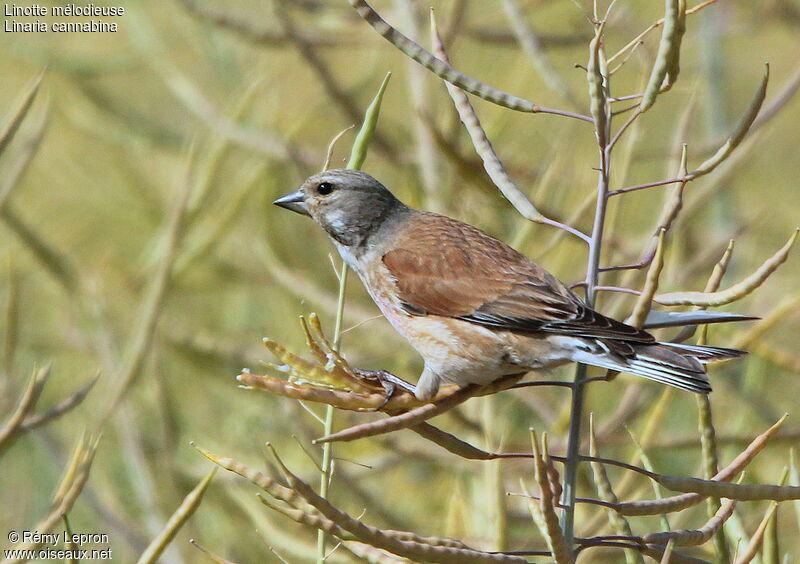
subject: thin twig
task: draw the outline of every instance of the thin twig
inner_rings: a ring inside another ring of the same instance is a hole
[[[593,118],[571,112],[540,106],[532,102],[507,93],[487,85],[458,71],[448,64],[433,55],[390,25],[364,0],[347,0],[350,4],[363,19],[373,27],[377,32],[401,51],[444,80],[480,98],[513,110],[530,113],[548,113],[572,118],[591,123]]]
[[[482,160],[487,173],[501,192],[522,216],[531,221],[557,227],[575,236],[588,243],[589,239],[587,235],[569,226],[548,218],[541,213],[519,189],[510,177],[501,161],[494,150],[466,94],[447,82],[447,89],[454,103],[462,122],[467,130],[475,148]],[[431,30],[434,53],[443,61],[448,62],[448,58],[437,30],[433,12],[431,12]]]

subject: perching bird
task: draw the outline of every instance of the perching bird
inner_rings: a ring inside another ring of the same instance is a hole
[[[441,383],[486,385],[503,376],[552,367],[572,361],[632,374],[692,392],[709,393],[711,388],[702,364],[741,356],[744,351],[715,347],[656,342],[652,334],[595,312],[559,280],[516,250],[473,226],[445,216],[409,208],[373,177],[361,171],[343,169],[324,171],[307,179],[299,189],[276,200],[274,204],[310,217],[325,230],[348,265],[356,272],[382,313],[422,356],[425,364],[414,394],[423,401],[435,395]]]

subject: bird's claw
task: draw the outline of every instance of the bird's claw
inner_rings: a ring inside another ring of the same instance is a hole
[[[380,406],[375,409],[375,411],[382,411],[394,396],[398,389],[409,393],[414,394],[415,390],[414,386],[389,372],[384,370],[373,371],[357,369],[353,369],[354,373],[365,380],[379,384],[384,389],[384,399]]]

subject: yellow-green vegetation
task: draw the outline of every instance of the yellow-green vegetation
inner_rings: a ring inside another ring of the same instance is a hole
[[[578,546],[581,561],[779,562],[800,555],[797,446],[800,442],[800,261],[797,256],[800,113],[797,42],[800,14],[792,0],[765,3],[530,0],[238,0],[143,0],[127,3],[117,33],[3,33],[0,45],[0,549],[107,550],[120,562],[571,562]],[[509,242],[581,292],[603,312],[639,326],[672,324],[665,312],[729,312],[762,320],[655,329],[660,337],[750,350],[749,357],[710,368],[714,392],[706,399],[631,378],[595,371],[565,367],[538,378],[559,384],[513,389],[513,378],[484,389],[442,390],[436,403],[423,405],[401,389],[385,404],[381,385],[354,369],[386,370],[414,383],[421,361],[381,316],[356,280],[344,286],[340,261],[317,226],[270,204],[325,164],[330,140],[352,125],[333,148],[328,167],[359,167],[382,180],[406,203],[461,218]],[[37,559],[2,553],[0,562]]]

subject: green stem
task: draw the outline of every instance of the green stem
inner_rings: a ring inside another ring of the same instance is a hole
[[[334,350],[339,351],[342,337],[342,328],[344,309],[345,295],[348,273],[349,271],[346,263],[343,260],[339,275],[339,284],[337,308],[335,321],[333,343]]]
[[[342,326],[345,298],[345,292],[348,274],[347,265],[343,261],[339,276],[338,302],[334,329],[333,348],[338,351],[340,347],[342,335]],[[320,496],[324,498],[328,497],[331,475],[332,443],[323,443],[320,483]],[[327,533],[319,529],[317,537],[317,564],[324,564],[326,556],[327,544]],[[326,408],[324,427],[324,437],[333,433],[334,407],[329,405]]]
[[[364,120],[355,140],[347,165],[348,169],[360,169],[366,159],[368,148],[378,120],[382,99],[392,73],[387,73],[376,95],[366,110]],[[345,298],[345,292],[348,274],[347,264],[343,262],[340,270],[339,279],[338,301],[332,347],[337,351],[340,349]],[[320,496],[326,499],[329,492],[332,467],[332,443],[323,443],[323,456],[321,466]],[[319,529],[317,540],[317,564],[324,564],[326,557],[327,533]],[[329,405],[326,409],[324,425],[324,437],[333,433],[333,426],[334,408]]]

